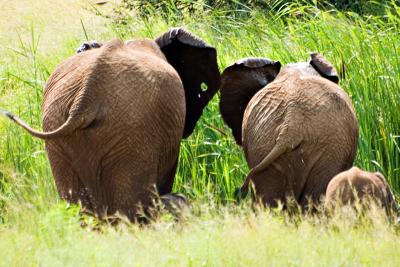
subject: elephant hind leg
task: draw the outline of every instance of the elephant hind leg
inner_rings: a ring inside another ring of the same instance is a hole
[[[286,174],[284,173],[279,165],[274,163],[269,166],[263,170],[257,173],[252,177],[252,181],[254,185],[255,189],[255,194],[253,195],[253,199],[262,203],[270,207],[278,207],[279,202],[285,206],[287,202],[288,197],[293,196],[290,183]]]
[[[159,194],[162,195],[168,194],[172,192],[173,184],[174,184],[174,180],[177,168],[178,161],[179,159],[179,154],[174,164],[170,170],[168,171],[164,177],[162,177],[162,180],[160,184],[157,189]]]
[[[121,157],[111,157],[101,161],[101,174],[98,180],[98,185],[94,191],[95,196],[102,207],[99,209],[107,216],[113,216],[117,213],[122,216],[126,216],[129,220],[134,221],[146,214],[143,214],[146,208],[151,206],[153,197],[156,195],[157,188],[155,188],[157,180],[157,164],[144,165],[142,161],[137,160],[138,156],[133,155],[125,158]]]
[[[274,161],[285,152],[286,148],[282,146],[275,146],[272,150],[261,162],[251,169],[244,182],[240,190],[242,194],[248,190],[249,182],[254,181],[254,177],[259,176],[261,175],[258,175],[264,173],[264,170],[268,168],[270,164]]]
[[[251,180],[259,173],[261,173],[268,168],[284,154],[293,151],[297,150],[301,145],[302,139],[300,135],[295,135],[295,138],[293,138],[292,142],[287,142],[281,137],[282,133],[277,141],[275,145],[265,158],[259,163],[251,169],[244,182],[240,190],[243,193],[248,190],[248,186]]]
[[[48,145],[48,154],[51,165],[52,172],[55,179],[57,189],[61,198],[71,203],[76,204],[80,202],[83,208],[93,212],[93,204],[87,191],[87,190],[81,181],[78,174],[74,169],[69,158],[59,149],[55,149],[54,150],[55,146]]]
[[[169,193],[171,194],[167,194],[160,196],[160,199],[165,209],[166,210],[176,217],[180,216],[184,210],[186,210],[190,209],[190,205],[187,199],[184,195],[177,193]]]
[[[325,153],[318,161],[317,160],[311,169],[308,177],[299,198],[299,202],[302,208],[314,210],[316,206],[320,204],[322,196],[325,194],[328,185],[331,179],[337,174],[346,169],[342,166],[332,166],[332,159]]]

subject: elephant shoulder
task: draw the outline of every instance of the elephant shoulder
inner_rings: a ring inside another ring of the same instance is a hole
[[[347,109],[351,111],[354,115],[355,116],[354,108],[351,101],[350,97],[345,90],[338,85],[332,82],[328,81],[325,83],[323,83],[323,88],[326,88],[327,93],[326,91],[327,96],[331,102],[332,103],[339,109]]]
[[[104,44],[101,48],[88,50],[83,53],[78,53],[68,58],[58,65],[55,70],[50,77],[49,81],[53,80],[57,80],[62,77],[64,77],[68,73],[74,73],[74,75],[81,74],[80,76],[85,75],[90,69],[95,67],[99,59],[104,58],[108,54],[124,46],[123,42],[117,39],[114,39]]]
[[[132,40],[125,43],[119,40],[114,40],[105,44],[102,52],[98,56],[97,65],[106,65],[111,68],[111,71],[116,71],[122,74],[128,72],[132,74],[141,73],[148,77],[154,82],[154,77],[158,80],[162,80],[162,78],[169,78],[172,76],[176,79],[180,79],[175,69],[169,64],[156,43],[152,40],[144,39]]]
[[[113,39],[103,44],[102,49],[106,51],[112,51],[116,49],[118,49],[124,46],[125,44],[122,40],[118,39]]]
[[[293,83],[292,87],[299,89],[296,93],[301,101],[316,102],[314,103],[309,103],[314,107],[319,107],[323,109],[328,109],[341,110],[346,109],[350,110],[354,112],[350,97],[339,85],[326,79],[322,77],[310,76],[312,77],[304,77],[301,81],[299,85]]]

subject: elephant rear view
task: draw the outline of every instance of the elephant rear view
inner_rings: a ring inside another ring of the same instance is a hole
[[[220,109],[222,116],[232,131],[237,143],[243,147],[247,162],[251,169],[240,191],[246,193],[250,181],[254,184],[256,195],[264,203],[275,207],[278,201],[285,203],[287,197],[293,197],[302,207],[306,207],[311,203],[317,203],[325,192],[330,179],[338,173],[351,167],[355,156],[358,139],[358,124],[349,96],[337,85],[338,77],[333,66],[320,54],[311,54],[311,61],[289,64],[281,69],[281,63],[262,58],[251,58],[240,60],[224,70],[221,80],[221,89]]]
[[[115,40],[108,42],[103,45],[96,43],[86,43],[78,50],[78,54],[63,62],[50,77],[45,88],[42,111],[44,132],[35,131],[14,115],[7,113],[8,117],[23,127],[34,136],[44,139],[52,170],[60,196],[70,202],[76,203],[80,201],[85,208],[101,216],[114,214],[118,212],[133,220],[137,217],[138,205],[148,206],[151,202],[152,191],[157,190],[160,195],[171,192],[177,165],[180,141],[191,134],[204,108],[218,90],[220,81],[215,49],[181,28],[176,28],[162,35],[154,41],[145,39],[126,42]],[[202,82],[208,86],[208,91],[201,90]]]
[[[365,208],[372,208],[369,206],[373,203],[385,209],[388,215],[398,216],[396,201],[388,183],[383,175],[377,171],[375,173],[362,170],[356,167],[352,167],[351,169],[338,174],[332,179],[328,185],[326,193],[325,206],[330,209],[343,205],[354,205],[358,202]]]

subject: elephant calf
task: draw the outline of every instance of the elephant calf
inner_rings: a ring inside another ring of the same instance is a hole
[[[102,216],[118,212],[133,220],[137,217],[138,205],[148,206],[151,202],[151,192],[155,189],[162,195],[171,192],[177,165],[180,141],[191,134],[203,110],[219,88],[220,82],[220,74],[218,69],[216,50],[203,41],[181,28],[177,28],[169,31],[154,40],[143,39],[126,42],[115,40],[101,44],[94,42],[86,43],[78,49],[78,53],[59,65],[47,82],[44,94],[42,111],[44,133],[34,130],[18,118],[10,113],[5,114],[34,136],[44,139],[46,148],[58,191],[62,198],[74,203],[81,202],[85,208]],[[207,91],[201,88],[203,83],[208,87]]]
[[[356,167],[354,167],[349,170],[342,172],[337,175],[329,182],[326,193],[326,198],[325,203],[328,207],[337,204],[350,205],[355,203],[356,199],[360,200],[362,204],[366,204],[370,201],[378,202],[377,204],[382,205],[388,213],[395,214],[397,213],[395,200],[388,184],[386,180],[382,174],[378,172],[375,173],[364,171]]]
[[[358,138],[358,123],[349,97],[337,84],[339,80],[335,68],[321,54],[312,54],[310,62],[288,64],[281,70],[280,62],[262,58],[249,58],[240,60],[225,69],[221,78],[220,112],[224,120],[231,129],[237,143],[243,147],[247,162],[251,169],[240,191],[246,193],[250,181],[254,184],[256,195],[264,203],[274,206],[280,201],[285,203],[287,197],[293,197],[303,208],[312,202],[319,202],[321,196],[325,193],[328,183],[336,174],[351,167],[355,156]]]

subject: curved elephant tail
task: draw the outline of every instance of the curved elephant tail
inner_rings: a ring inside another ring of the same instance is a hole
[[[59,66],[50,77],[46,84],[45,93],[53,92],[52,98],[57,99],[58,95],[57,92],[62,92],[68,89],[68,97],[72,99],[71,103],[64,103],[63,109],[52,111],[52,113],[57,112],[61,115],[67,112],[65,120],[60,126],[56,125],[49,131],[39,131],[33,128],[17,116],[6,110],[0,109],[0,114],[9,118],[33,136],[44,140],[57,138],[66,136],[79,129],[85,128],[93,122],[96,118],[98,107],[93,99],[93,88],[96,88],[93,81],[97,80],[96,73],[97,62],[99,55],[88,53],[85,58],[79,57],[74,57],[66,61]],[[77,60],[81,63],[79,68],[80,72],[75,73],[78,79],[72,79],[70,83],[64,80],[67,71],[77,68]],[[70,110],[66,110],[68,106]]]
[[[23,128],[33,136],[43,139],[50,139],[59,137],[67,135],[84,125],[88,125],[95,118],[88,118],[83,115],[80,119],[70,115],[66,121],[62,125],[56,129],[52,131],[47,132],[43,132],[36,130],[31,127],[25,122],[10,112],[5,110],[0,109],[0,114],[1,114],[7,117]]]
[[[275,146],[272,149],[258,164],[251,169],[249,173],[246,177],[244,182],[240,190],[243,193],[247,191],[250,183],[253,177],[263,171],[267,168],[276,160],[283,154],[296,149],[300,146],[303,141],[303,138],[301,134],[296,133],[296,130],[291,128],[286,127],[282,127],[278,135]],[[294,136],[288,143],[289,136]],[[286,121],[282,123],[287,125]]]
[[[241,194],[245,195],[245,194],[248,190],[251,181],[254,176],[262,171],[275,161],[278,157],[282,155],[287,149],[286,147],[281,145],[276,145],[272,150],[261,162],[251,169],[249,173],[246,177],[244,182],[241,188],[239,189]]]
[[[279,72],[281,65],[279,61],[274,61],[264,58],[247,58],[238,61],[226,68],[222,73],[220,90],[221,94],[219,106],[221,114],[225,122],[231,129],[237,144],[242,145],[242,123],[245,110],[250,100],[257,92],[275,79]]]

